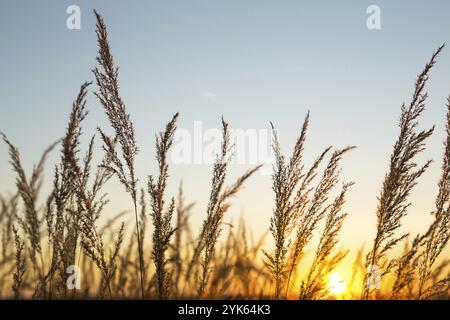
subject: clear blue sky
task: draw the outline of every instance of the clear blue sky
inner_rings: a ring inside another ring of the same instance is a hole
[[[82,81],[94,79],[89,70],[95,65],[96,46],[92,8],[102,13],[108,26],[113,53],[119,66],[123,97],[135,123],[141,150],[138,166],[141,179],[156,171],[153,159],[153,137],[175,111],[181,112],[180,127],[191,129],[195,120],[203,121],[205,127],[217,127],[222,114],[236,128],[268,128],[271,120],[279,129],[284,150],[289,153],[307,109],[311,111],[311,128],[306,152],[310,161],[324,147],[331,144],[338,147],[351,144],[359,147],[344,160],[344,176],[356,182],[349,199],[346,234],[369,240],[373,227],[376,198],[386,168],[391,147],[398,131],[396,126],[401,103],[409,100],[417,73],[439,45],[450,40],[449,1],[231,1],[120,1],[116,0],[76,1],[30,1],[0,1],[0,130],[19,146],[26,166],[30,168],[45,147],[63,134],[72,101]],[[406,224],[420,230],[424,218],[432,208],[441,158],[446,97],[450,92],[450,53],[447,47],[433,71],[429,87],[430,99],[422,122],[424,126],[437,125],[437,130],[423,159],[432,158],[437,160],[415,190],[411,216]],[[247,186],[233,208],[235,216],[242,210],[258,231],[266,229],[273,205],[270,177],[257,176]],[[195,215],[203,216],[211,169],[206,166],[173,166],[171,174],[173,194],[178,182],[183,178],[188,198],[199,201]],[[6,147],[0,143],[0,192],[12,191],[14,181],[8,164]],[[90,95],[89,102],[91,112],[84,130],[90,136],[98,125],[107,127],[102,110]],[[76,4],[81,8],[81,30],[68,30],[65,26],[67,5]],[[371,31],[366,28],[366,9],[371,3],[381,7],[381,30]],[[115,184],[113,194],[127,203],[116,207],[129,207],[121,188]],[[232,176],[240,174],[245,168],[237,165]],[[216,99],[207,99],[201,92],[214,93]]]

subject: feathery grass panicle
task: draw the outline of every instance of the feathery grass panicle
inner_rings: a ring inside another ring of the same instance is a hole
[[[281,151],[277,133],[272,124],[273,136],[273,148],[275,153],[276,161],[272,178],[273,182],[273,190],[275,194],[275,206],[274,213],[271,219],[270,230],[275,241],[275,249],[273,253],[264,252],[266,264],[275,279],[275,299],[280,299],[283,286],[286,286],[285,295],[287,298],[291,277],[304,248],[309,241],[316,226],[326,212],[327,207],[323,207],[330,192],[338,181],[340,171],[338,164],[344,154],[354,147],[349,147],[334,153],[318,185],[313,189],[312,184],[317,174],[318,168],[331,147],[326,148],[313,163],[309,169],[305,170],[302,161],[304,147],[309,120],[309,112],[304,121],[301,132],[296,142],[292,156],[287,164]],[[291,234],[296,228],[296,234],[293,244]]]
[[[55,176],[59,178],[55,182],[55,199],[59,214],[62,214],[68,204],[68,201],[71,201],[76,191],[77,187],[81,184],[80,179],[86,180],[87,170],[83,170],[80,164],[79,154],[80,152],[80,139],[82,135],[82,123],[85,119],[88,113],[86,106],[86,96],[91,82],[86,82],[81,85],[78,95],[73,103],[65,136],[62,140],[61,160],[59,165],[56,169]],[[87,157],[84,164],[88,165],[92,156],[92,151],[93,141],[92,139]],[[69,232],[77,232],[77,230],[69,230]],[[60,217],[62,222],[64,218]]]
[[[202,253],[200,276],[198,282],[197,290],[199,297],[204,297],[207,286],[210,280],[210,275],[211,271],[210,266],[214,258],[215,248],[217,240],[221,232],[221,227],[224,215],[230,206],[229,199],[233,197],[242,187],[246,180],[252,176],[262,166],[258,166],[249,170],[237,179],[235,183],[228,187],[224,187],[228,167],[231,155],[230,156],[231,147],[230,142],[229,125],[222,117],[222,140],[220,152],[213,166],[213,173],[211,189],[206,217],[203,222],[201,232],[194,251],[192,259],[187,269],[187,278],[189,279],[192,268]]]
[[[325,246],[320,248],[316,253],[321,255],[318,258],[325,258],[329,253],[330,246],[334,247],[333,241],[340,230],[344,217],[339,213],[344,203],[345,193],[350,185],[344,185],[343,191],[333,204],[327,204],[330,194],[339,181],[339,177],[341,172],[340,163],[344,154],[357,147],[351,146],[342,149],[334,151],[316,187],[312,196],[304,210],[300,211],[300,215],[296,232],[295,239],[291,254],[289,274],[291,274],[293,269],[297,266],[300,258],[306,246],[312,238],[314,230],[325,215],[329,211],[329,217],[331,225],[326,225],[324,237],[322,240],[331,241],[320,244]]]
[[[76,219],[75,224],[76,228],[75,239],[76,244],[78,236],[81,236],[81,248],[84,252],[86,256],[90,258],[98,268],[102,276],[101,291],[107,290],[111,299],[113,296],[112,281],[116,273],[118,256],[124,237],[124,223],[122,223],[118,233],[114,232],[112,228],[115,222],[121,218],[126,212],[121,212],[108,220],[101,228],[97,225],[103,211],[108,202],[106,194],[102,193],[102,189],[113,174],[113,173],[105,167],[110,164],[111,160],[110,154],[106,153],[92,178],[92,183],[90,178],[92,174],[91,169],[92,165],[94,142],[94,137],[92,137],[82,165],[79,169],[80,173],[74,181],[75,189],[76,208],[69,210]],[[108,254],[104,243],[104,235],[109,229],[110,241],[107,242],[113,245]]]
[[[47,224],[48,240],[48,253],[53,248],[53,256],[49,265],[49,272],[44,276],[44,262],[41,254],[41,262],[42,268],[40,275],[39,283],[37,283],[33,297],[42,297],[47,283],[52,277],[58,266],[63,262],[69,265],[68,259],[69,253],[75,249],[74,245],[69,249],[66,245],[74,242],[66,241],[69,238],[64,238],[64,230],[67,226],[69,219],[64,215],[67,203],[73,196],[74,186],[74,182],[77,178],[80,172],[77,165],[77,158],[79,139],[81,132],[80,122],[81,124],[87,113],[85,109],[86,104],[85,99],[89,83],[84,83],[81,87],[79,92],[72,106],[72,110],[66,134],[64,138],[50,146],[44,153],[39,163],[34,170],[30,182],[30,190],[34,189],[35,181],[40,180],[39,176],[43,170],[45,160],[52,149],[61,142],[62,146],[61,155],[61,163],[55,169],[54,190],[47,199],[46,208],[44,214],[44,219],[39,219],[40,225],[44,220]],[[22,182],[22,186],[26,185],[25,174],[20,174]],[[54,219],[54,204],[57,208],[56,213],[56,222]],[[32,254],[31,259],[34,265],[35,263],[34,253]],[[32,211],[32,206],[27,204],[28,211]],[[16,167],[20,168],[20,161],[16,161]],[[37,198],[37,192],[34,192],[34,203]],[[64,276],[64,271],[60,270],[60,274]],[[29,224],[33,224],[29,218]],[[36,266],[34,270],[39,270]],[[49,290],[51,293],[51,285]]]
[[[275,194],[275,207],[273,216],[270,221],[270,230],[275,241],[275,249],[273,253],[263,252],[266,258],[265,263],[275,279],[275,299],[280,298],[283,282],[286,276],[286,265],[287,255],[291,244],[290,235],[293,229],[298,216],[299,202],[307,196],[299,190],[295,196],[294,191],[302,178],[304,178],[304,185],[306,190],[307,178],[302,173],[303,166],[301,162],[302,159],[307,130],[309,123],[309,111],[305,118],[300,135],[296,142],[292,157],[287,165],[281,151],[278,134],[271,122],[273,143],[272,146],[275,154],[276,162],[274,166],[274,171],[272,176],[273,184],[272,188]],[[310,175],[314,175],[312,171]],[[305,193],[309,191],[305,190]]]
[[[42,183],[44,167],[47,157],[57,144],[56,142],[49,146],[42,155],[38,163],[34,167],[30,178],[28,178],[22,166],[19,149],[10,142],[5,134],[0,132],[4,142],[8,145],[9,150],[10,162],[16,175],[16,187],[24,205],[24,217],[17,215],[17,219],[21,227],[27,236],[30,247],[30,259],[33,265],[35,273],[37,273],[40,279],[43,275],[43,261],[41,243],[41,234],[42,220],[39,216],[38,212],[37,203],[38,196]],[[41,261],[38,263],[38,254]]]
[[[70,266],[75,264],[75,256],[79,230],[77,214],[72,214],[76,195],[77,182],[83,174],[82,169],[79,164],[80,140],[82,133],[81,125],[88,113],[86,107],[86,96],[91,82],[86,82],[81,85],[78,93],[73,103],[65,135],[61,141],[60,161],[55,167],[54,172],[53,191],[47,200],[47,208],[45,214],[45,220],[47,224],[47,229],[49,237],[49,250],[52,249],[52,256],[49,265],[49,270],[35,291],[34,296],[42,296],[49,281],[48,296],[52,295],[53,287],[51,283],[56,271],[59,271],[59,282],[56,286],[59,292],[65,296],[66,292],[66,274],[65,270]]]
[[[15,261],[16,269],[13,275],[14,281],[12,288],[14,293],[14,298],[18,300],[21,296],[21,291],[23,284],[26,264],[25,261],[24,250],[25,246],[21,239],[17,229],[13,225],[13,230],[15,237],[15,244],[16,248]]]
[[[303,297],[300,296],[301,299],[310,299],[321,300],[329,298],[333,294],[330,290],[330,277],[339,264],[343,261],[348,254],[349,250],[341,250],[332,255],[330,255],[321,263],[320,263],[316,269],[314,278],[311,282],[308,287],[307,295]]]
[[[139,231],[140,237],[140,245],[137,246],[138,250],[141,249],[142,251],[140,255],[137,255],[136,259],[142,258],[141,262],[137,261],[136,265],[142,264],[143,268],[143,272],[144,283],[146,282],[148,273],[147,271],[148,267],[148,263],[144,251],[145,241],[147,232],[147,228],[149,217],[146,199],[147,191],[143,188],[141,188],[140,193],[139,207],[140,207],[139,225],[140,225]],[[136,242],[137,240],[137,233],[136,235]]]
[[[353,182],[348,183],[344,183],[341,191],[332,204],[327,209],[326,219],[324,229],[320,238],[318,246],[306,280],[301,287],[299,298],[303,300],[308,299],[312,299],[317,292],[313,292],[312,289],[314,287],[316,272],[321,265],[326,262],[328,258],[335,248],[338,242],[337,238],[342,228],[345,219],[347,215],[347,213],[342,212],[345,201],[345,197],[348,190],[353,184]]]
[[[9,286],[8,279],[15,269],[14,259],[15,259],[14,249],[11,244],[14,240],[14,234],[13,227],[17,220],[18,208],[18,200],[20,196],[18,193],[4,197],[0,196],[0,269],[0,297],[8,296],[5,291],[9,292]]]
[[[106,114],[111,126],[114,130],[122,152],[122,160],[115,150],[108,149],[107,152],[111,152],[112,162],[107,168],[116,174],[121,182],[125,186],[127,191],[132,195],[133,199],[137,199],[137,179],[135,175],[135,157],[139,151],[136,143],[134,126],[119,93],[118,68],[114,65],[114,61],[110,51],[110,46],[108,40],[108,35],[105,24],[102,17],[94,10],[97,20],[96,31],[98,42],[98,52],[97,61],[99,66],[94,68],[93,72],[97,81],[98,91],[94,93],[104,108]],[[102,131],[102,137],[107,136]],[[107,148],[111,145],[105,142]],[[121,160],[126,161],[124,166]]]
[[[110,298],[113,298],[113,292],[111,283],[116,273],[117,267],[117,260],[124,237],[124,225],[123,222],[117,234],[117,238],[113,245],[112,251],[111,249],[108,256],[107,255],[104,242],[101,234],[98,234],[96,229],[87,227],[84,231],[81,244],[86,254],[98,267],[102,274],[103,285],[102,286],[103,290],[107,289]],[[85,227],[90,225],[84,224]]]
[[[104,108],[106,114],[111,126],[115,132],[115,137],[110,139],[100,128],[99,130],[104,142],[104,149],[111,160],[108,164],[102,164],[105,168],[113,173],[125,187],[128,193],[130,193],[134,206],[135,219],[138,242],[138,249],[141,284],[141,295],[144,299],[144,271],[139,222],[137,204],[137,178],[135,172],[135,157],[139,151],[136,142],[134,126],[119,93],[118,68],[115,66],[113,57],[111,53],[106,26],[102,17],[98,12],[94,10],[95,15],[97,20],[96,31],[98,43],[98,52],[97,61],[99,65],[92,70],[97,81],[98,91],[94,93]],[[114,141],[118,141],[121,148],[122,156],[121,159],[116,150]]]
[[[173,244],[170,246],[171,252],[171,259],[174,265],[174,284],[177,298],[180,294],[180,283],[181,279],[184,269],[183,261],[188,258],[186,252],[185,252],[187,248],[183,247],[184,236],[189,230],[189,222],[191,211],[195,204],[194,202],[189,203],[185,205],[185,199],[183,189],[183,185],[184,184],[180,183],[179,188],[178,195],[176,203],[176,224]]]
[[[405,240],[403,251],[401,256],[397,259],[394,271],[394,275],[395,279],[392,288],[392,292],[390,298],[391,300],[399,298],[402,292],[405,288],[411,287],[411,284],[415,281],[416,271],[417,273],[418,260],[417,255],[418,257],[420,246],[423,241],[423,237],[419,235],[410,243],[408,236]]]
[[[88,189],[88,181],[79,177],[77,185],[76,198],[77,196],[77,212],[75,213],[78,218],[81,238],[81,247],[86,255],[96,264],[102,275],[102,290],[107,290],[111,299],[113,296],[112,286],[111,282],[116,273],[118,256],[120,248],[124,238],[124,223],[122,223],[108,256],[105,246],[103,238],[104,233],[109,229],[111,230],[110,235],[113,236],[112,225],[126,213],[121,212],[106,222],[102,227],[98,227],[97,223],[105,206],[107,205],[108,201],[105,194],[101,194],[102,188],[111,177],[111,172],[106,169],[102,166],[98,166],[91,187]],[[90,147],[85,158],[85,164],[82,177],[90,177],[90,163],[93,140],[91,140]],[[107,153],[101,163],[109,163],[108,155]],[[113,243],[112,239],[109,243]]]
[[[425,108],[427,94],[424,90],[429,77],[428,73],[435,64],[437,57],[444,47],[443,44],[433,55],[417,78],[412,99],[409,106],[402,105],[399,125],[400,133],[390,158],[390,164],[388,172],[385,177],[382,186],[377,209],[377,230],[373,245],[366,257],[366,273],[364,278],[362,298],[367,300],[373,290],[369,282],[374,268],[378,268],[382,276],[390,272],[397,261],[386,258],[386,254],[397,244],[406,238],[406,234],[396,236],[396,231],[400,228],[402,219],[406,215],[410,204],[408,198],[412,189],[417,183],[418,179],[427,169],[432,161],[428,161],[419,168],[414,158],[425,149],[425,141],[432,135],[434,128],[421,131],[417,131],[418,120]]]
[[[433,213],[434,218],[433,222],[424,236],[424,244],[423,242],[424,251],[419,258],[418,267],[419,274],[418,297],[420,300],[427,291],[425,287],[427,281],[431,274],[433,265],[446,246],[450,237],[450,95],[447,100],[446,133],[446,138],[444,144],[444,151],[441,177],[438,184],[438,194],[436,198],[436,207]],[[450,281],[449,279],[443,279],[439,286],[444,286],[446,281]],[[431,290],[434,294],[438,288],[432,288]]]
[[[153,246],[152,255],[156,270],[156,276],[157,284],[156,288],[159,299],[167,299],[169,296],[169,291],[172,279],[166,267],[168,263],[166,253],[169,246],[170,240],[175,230],[171,224],[172,217],[175,207],[175,202],[173,197],[166,209],[164,197],[167,186],[167,180],[169,176],[168,170],[169,168],[167,156],[173,141],[178,115],[177,112],[166,126],[165,131],[156,136],[156,149],[157,153],[156,158],[159,169],[159,175],[156,182],[153,176],[149,176],[148,189],[151,201],[151,216],[154,228],[153,237]]]

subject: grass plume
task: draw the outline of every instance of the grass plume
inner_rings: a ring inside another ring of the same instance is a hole
[[[402,105],[399,125],[400,133],[390,158],[390,166],[383,182],[376,213],[377,217],[377,232],[371,249],[366,258],[366,271],[363,288],[362,298],[367,300],[374,289],[370,282],[371,277],[375,270],[380,270],[380,275],[383,276],[391,271],[395,264],[396,260],[386,258],[386,254],[397,244],[406,238],[408,234],[396,235],[397,230],[401,227],[402,218],[406,216],[410,204],[408,198],[412,189],[417,183],[418,178],[426,171],[432,161],[428,161],[419,167],[415,161],[415,157],[425,149],[425,141],[432,135],[434,128],[420,131],[417,130],[418,120],[425,108],[425,104],[428,96],[424,89],[429,78],[428,74],[436,62],[436,58],[443,49],[443,44],[433,55],[417,78],[412,99],[409,106]]]
[[[93,69],[94,74],[98,85],[98,90],[95,94],[104,108],[106,114],[111,126],[115,132],[115,138],[108,137],[100,128],[99,130],[103,139],[105,152],[109,154],[111,162],[103,166],[113,173],[125,187],[127,192],[131,195],[134,207],[136,230],[138,241],[139,270],[141,281],[141,295],[144,299],[144,272],[143,249],[141,245],[140,225],[139,223],[137,203],[137,179],[135,171],[135,157],[138,152],[138,148],[136,142],[134,126],[127,111],[124,103],[119,93],[118,68],[115,66],[113,57],[111,53],[106,26],[102,17],[97,11],[94,11],[97,21],[96,31],[99,49],[97,59],[99,66]],[[119,157],[113,141],[117,140],[121,148],[122,158]]]
[[[160,299],[167,299],[169,296],[169,290],[171,285],[171,281],[170,275],[166,267],[167,263],[166,253],[170,243],[171,238],[175,230],[172,226],[171,222],[175,206],[175,200],[172,198],[167,208],[165,208],[164,196],[167,185],[167,180],[169,175],[168,170],[168,153],[173,141],[174,134],[176,129],[176,122],[178,117],[178,113],[173,116],[171,121],[166,126],[165,131],[156,137],[156,157],[159,169],[159,175],[156,180],[150,175],[148,185],[148,190],[151,200],[151,216],[153,223],[154,230],[153,235],[153,245],[152,256],[156,268],[157,294]]]

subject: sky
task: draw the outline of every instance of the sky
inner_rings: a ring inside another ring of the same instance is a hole
[[[93,7],[102,14],[108,27],[113,54],[120,69],[121,93],[135,126],[141,151],[136,161],[141,185],[145,186],[147,175],[158,173],[154,158],[154,137],[175,112],[180,112],[179,128],[193,132],[196,121],[200,121],[204,129],[219,128],[222,115],[234,129],[269,130],[271,121],[278,128],[283,152],[290,154],[307,110],[312,114],[305,152],[306,166],[328,145],[339,148],[349,145],[358,146],[343,160],[343,180],[356,182],[349,193],[346,209],[349,213],[341,238],[343,247],[354,249],[373,240],[377,199],[392,147],[398,133],[397,126],[401,104],[410,100],[416,76],[438,46],[450,40],[450,1],[298,1],[233,0],[151,1],[105,1],[16,0],[0,2],[0,128],[21,151],[24,165],[29,171],[45,148],[64,134],[72,102],[82,82],[94,80],[90,70],[95,66],[96,45]],[[411,197],[413,205],[403,227],[414,235],[427,227],[437,190],[444,135],[445,101],[450,92],[450,53],[447,48],[440,57],[427,88],[430,96],[420,124],[424,129],[436,124],[436,131],[420,160],[435,159],[432,167],[420,180]],[[242,214],[257,237],[267,230],[274,203],[270,175],[257,174],[234,201],[226,219],[236,221]],[[205,213],[212,168],[206,164],[171,164],[168,195],[175,195],[182,180],[187,200],[196,202],[193,213],[194,224],[198,226]],[[101,107],[90,93],[88,100],[90,114],[84,125],[84,145],[98,126],[110,130]],[[14,177],[11,172],[5,145],[0,143],[0,194],[14,191]],[[131,208],[130,199],[115,180],[107,188],[113,200],[108,215]],[[81,10],[81,30],[71,30],[66,27],[66,8],[77,4]],[[369,15],[365,12],[371,4],[380,7],[381,30],[368,30],[366,23]],[[248,168],[249,164],[232,165],[229,177],[230,183]],[[56,151],[49,161],[47,187],[50,183],[51,171],[58,155]],[[100,153],[99,141],[96,150]]]

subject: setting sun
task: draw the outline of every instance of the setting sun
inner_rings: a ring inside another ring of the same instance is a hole
[[[331,275],[330,275],[328,283],[328,289],[330,293],[331,294],[336,295],[340,294],[344,292],[346,288],[346,282],[343,278],[339,273],[336,272]]]

